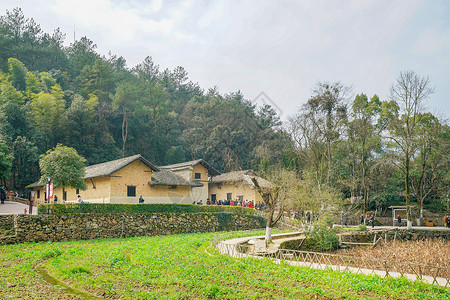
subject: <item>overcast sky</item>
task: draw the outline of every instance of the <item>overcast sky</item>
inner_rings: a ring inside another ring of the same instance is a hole
[[[50,33],[58,26],[66,35],[66,44],[73,41],[75,28],[76,40],[85,35],[96,43],[99,52],[106,55],[109,51],[125,58],[129,67],[135,66],[147,56],[152,56],[161,69],[183,66],[188,71],[190,79],[205,89],[218,85],[221,94],[241,90],[245,98],[252,101],[263,92],[272,100],[283,119],[295,112],[311,95],[311,90],[318,81],[340,81],[344,84],[353,86],[353,93],[378,94],[382,100],[387,100],[389,87],[402,70],[412,70],[423,76],[429,76],[436,90],[428,102],[428,109],[441,117],[450,118],[450,1],[443,0],[367,1],[360,0],[312,1],[205,1],[83,0],[0,0],[1,15],[15,7],[21,7],[26,17],[32,17],[46,31]]]

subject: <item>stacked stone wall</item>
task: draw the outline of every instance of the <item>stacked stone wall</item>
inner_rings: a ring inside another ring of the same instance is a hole
[[[261,217],[250,215],[241,215],[225,213],[141,213],[139,214],[90,214],[54,215],[12,215],[0,216],[0,244],[48,241],[62,241],[86,239],[121,237],[146,236],[201,232],[209,232],[235,230],[245,230],[263,228],[266,221]]]

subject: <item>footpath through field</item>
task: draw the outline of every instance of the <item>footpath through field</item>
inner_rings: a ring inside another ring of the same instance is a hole
[[[421,279],[415,274],[403,274],[398,272],[368,269],[363,268],[328,264],[303,261],[295,261],[287,259],[273,258],[271,259],[276,263],[281,263],[282,261],[293,266],[300,266],[323,270],[330,269],[339,271],[343,271],[347,270],[354,273],[358,273],[368,275],[377,275],[383,278],[389,276],[395,278],[403,276],[413,281],[422,280],[427,283],[447,287],[449,286],[449,278],[445,278],[423,275]],[[250,257],[263,258],[264,256],[246,254],[239,251],[239,245],[252,240],[264,239],[264,236],[253,236],[251,237],[235,238],[218,242],[216,246],[220,253],[229,255],[236,258]],[[272,234],[274,244],[273,248],[277,249],[281,242],[291,239],[289,236],[298,236],[302,232],[292,232],[294,233]],[[433,227],[423,227],[429,230]],[[386,226],[386,228],[396,228],[392,227]],[[417,228],[423,229],[420,227],[414,227]]]

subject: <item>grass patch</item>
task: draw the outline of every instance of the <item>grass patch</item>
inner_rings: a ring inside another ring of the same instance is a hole
[[[62,291],[43,282],[33,269],[33,263],[45,257],[42,263],[52,276],[78,289],[103,297],[126,299],[312,299],[450,299],[449,289],[432,286],[419,282],[413,283],[404,279],[382,278],[342,272],[313,270],[305,268],[294,267],[284,263],[278,265],[267,259],[235,259],[218,253],[210,244],[215,233],[202,233],[116,239],[103,239],[54,243],[44,243],[0,246],[0,298],[69,299]]]

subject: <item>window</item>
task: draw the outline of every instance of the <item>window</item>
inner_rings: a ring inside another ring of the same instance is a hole
[[[136,195],[136,186],[127,186],[127,196],[130,197],[135,197]]]
[[[201,173],[195,173],[194,178],[197,179],[201,179]]]
[[[243,201],[243,196],[238,196],[238,200],[241,201]]]
[[[40,190],[37,190],[37,197],[39,200],[40,196]]]
[[[211,194],[211,201],[215,203],[216,201],[216,197],[217,199],[216,194]]]
[[[231,201],[232,199],[232,193],[227,193],[227,201]]]
[[[76,189],[76,193],[78,196],[79,192],[79,188]]]

